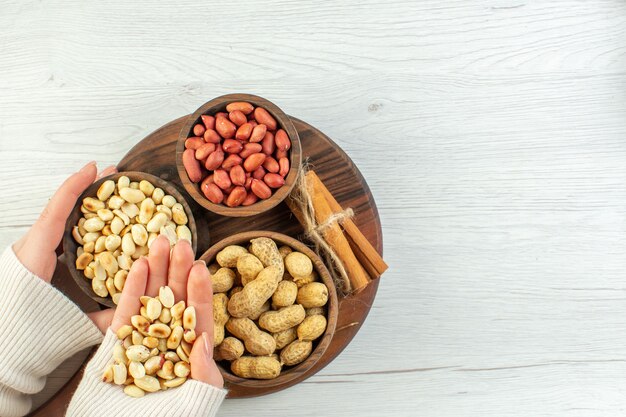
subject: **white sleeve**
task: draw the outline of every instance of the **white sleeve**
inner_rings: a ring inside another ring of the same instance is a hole
[[[0,257],[0,416],[7,417],[22,416],[28,413],[31,407],[31,395],[38,392],[44,387],[47,375],[65,360],[80,351],[102,341],[102,334],[85,313],[61,292],[26,269],[17,258],[11,247],[7,247]]]

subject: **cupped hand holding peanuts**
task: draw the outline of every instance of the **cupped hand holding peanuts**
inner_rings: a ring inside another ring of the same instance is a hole
[[[56,268],[57,258],[56,250],[60,243],[63,236],[66,221],[82,192],[97,179],[114,173],[118,170],[113,166],[108,167],[98,174],[95,162],[90,162],[79,171],[68,178],[59,188],[53,196],[37,220],[24,236],[13,245],[14,252],[18,260],[33,274],[50,283]],[[89,317],[104,334],[112,316],[112,310],[108,309],[89,314]]]
[[[146,295],[152,297],[158,296],[160,286],[170,286],[176,301],[184,300],[186,305],[195,307],[197,320],[196,329],[198,336],[193,346],[190,356],[191,378],[220,388],[223,387],[223,379],[213,358],[213,298],[211,278],[204,261],[194,261],[194,255],[190,243],[185,240],[179,241],[172,250],[170,260],[170,245],[166,236],[159,236],[151,245],[149,256],[138,259],[133,265],[129,273],[118,305],[111,322],[111,328],[115,333],[121,326],[131,324],[131,317],[137,314],[141,307],[140,297]]]

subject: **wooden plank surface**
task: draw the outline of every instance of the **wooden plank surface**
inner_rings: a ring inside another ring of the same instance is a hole
[[[623,416],[626,406],[626,284],[626,76],[626,3],[619,0],[577,1],[494,0],[321,2],[247,1],[201,6],[192,1],[87,3],[74,0],[44,2],[0,1],[0,245],[7,245],[23,233],[64,177],[93,158],[102,165],[117,162],[135,142],[166,122],[189,112],[208,99],[228,92],[250,92],[269,98],[287,113],[311,123],[335,140],[353,159],[369,183],[382,219],[386,259],[391,268],[382,279],[371,314],[350,346],[320,374],[293,388],[264,398],[226,401],[221,416],[329,415],[390,416]],[[58,384],[68,373],[62,372],[50,381]]]

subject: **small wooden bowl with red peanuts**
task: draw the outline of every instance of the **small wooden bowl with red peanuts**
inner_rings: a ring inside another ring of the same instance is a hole
[[[206,103],[188,117],[181,130],[176,149],[176,162],[180,179],[185,189],[198,204],[217,214],[234,217],[252,216],[269,210],[284,200],[294,187],[301,164],[302,154],[298,133],[289,117],[273,103],[261,97],[248,94],[231,94],[218,97]]]

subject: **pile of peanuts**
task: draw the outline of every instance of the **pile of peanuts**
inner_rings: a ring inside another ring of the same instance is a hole
[[[146,296],[140,298],[142,305],[139,315],[132,316],[131,321],[132,325],[124,325],[117,330],[118,342],[114,345],[111,362],[106,368],[102,377],[102,381],[124,386],[124,392],[131,397],[143,397],[146,392],[154,392],[180,386],[185,382],[190,374],[190,362],[189,358],[193,344],[196,339],[196,312],[193,306],[186,307],[184,300],[176,303],[171,289],[165,286],[160,288],[158,296],[154,298]]]
[[[193,136],[186,138],[182,161],[190,181],[201,184],[200,188],[205,197],[214,204],[224,204],[229,207],[246,206],[252,205],[260,199],[267,199],[272,196],[273,191],[283,186],[290,169],[288,154],[291,144],[289,136],[283,129],[279,129],[276,121],[266,109],[254,106],[247,102],[231,102],[226,107],[227,112],[219,112],[214,115],[201,115],[202,122],[193,126]]]
[[[111,297],[114,303],[118,303],[130,268],[136,259],[149,253],[149,248],[158,235],[163,234],[168,238],[172,247],[180,238],[192,242],[191,230],[187,227],[188,219],[183,206],[173,197],[146,180],[132,183],[127,176],[120,176],[116,184],[113,180],[105,180],[97,191],[97,198],[89,197],[82,200],[81,211],[84,215],[73,228],[72,235],[76,242],[80,245],[77,250],[76,268],[82,271],[85,277],[91,280],[93,292],[100,297]]]
[[[236,375],[243,378],[272,379],[279,376],[283,366],[294,366],[305,360],[313,351],[313,342],[324,334],[327,326],[326,307],[328,300],[328,289],[324,283],[320,282],[311,260],[308,256],[287,246],[278,247],[271,238],[262,237],[251,240],[248,248],[237,245],[227,246],[216,255],[216,262],[208,267],[212,275],[214,296],[213,300],[215,359],[229,361],[231,370]]]

